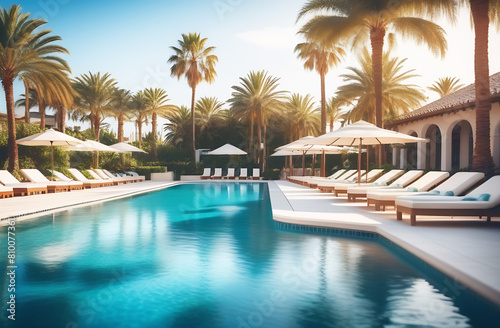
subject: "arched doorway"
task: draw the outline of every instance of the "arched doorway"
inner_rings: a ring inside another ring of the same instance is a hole
[[[431,170],[441,170],[441,160],[442,138],[441,131],[437,125],[433,124],[427,130],[425,137],[430,140],[426,146],[426,169]]]
[[[417,167],[417,143],[411,143],[407,144],[406,160],[407,168],[410,169],[416,169]],[[413,131],[410,135],[414,137],[418,137],[417,133]]]
[[[462,120],[456,124],[453,128],[452,133],[452,170],[456,171],[460,169],[465,169],[470,167],[472,163],[473,149],[473,138],[472,127],[468,121]]]

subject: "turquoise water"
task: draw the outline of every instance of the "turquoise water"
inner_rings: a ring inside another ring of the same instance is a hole
[[[17,223],[16,323],[8,320],[4,305],[0,327],[54,328],[99,327],[242,327],[493,327],[498,324],[500,317],[498,310],[478,300],[463,287],[443,276],[424,275],[415,260],[374,239],[355,239],[289,231],[278,228],[272,219],[266,183],[208,183],[176,186],[165,190],[84,208],[79,208],[33,220]],[[1,291],[2,300],[7,300],[8,277],[4,275]],[[7,245],[6,228],[2,227],[0,244]],[[2,266],[7,267],[6,256],[1,256]]]

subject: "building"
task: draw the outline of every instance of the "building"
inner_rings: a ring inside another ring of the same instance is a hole
[[[476,127],[475,106],[475,85],[471,84],[453,93],[413,111],[403,115],[393,122],[386,124],[386,128],[394,129],[400,132],[419,137],[428,139],[429,143],[417,143],[394,149],[393,154],[393,164],[402,168],[408,167],[429,170],[453,171],[471,168]],[[496,169],[500,170],[500,72],[490,76],[490,84],[492,108],[490,115],[491,122],[490,129],[492,154]]]

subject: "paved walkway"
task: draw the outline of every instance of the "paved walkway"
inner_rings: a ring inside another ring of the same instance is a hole
[[[274,219],[282,222],[312,226],[332,227],[376,232],[394,242],[453,278],[487,298],[500,305],[500,221],[494,220],[490,223],[474,218],[462,219],[433,218],[429,217],[417,220],[417,226],[411,227],[408,218],[403,217],[403,221],[397,221],[395,211],[375,212],[373,207],[367,207],[365,202],[348,202],[345,196],[337,198],[332,194],[325,194],[315,190],[285,181],[269,182]]]
[[[20,220],[28,219],[34,216],[52,213],[58,211],[64,210],[70,207],[79,206],[83,206],[95,203],[126,197],[136,194],[148,192],[165,188],[179,182],[165,182],[147,181],[145,182],[133,183],[122,185],[76,191],[19,197],[16,197],[0,200],[0,225],[6,225],[8,218],[16,217]]]

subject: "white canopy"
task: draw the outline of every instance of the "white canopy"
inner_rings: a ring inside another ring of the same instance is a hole
[[[126,143],[122,142],[111,145],[110,147],[118,150],[122,152],[139,152],[146,153],[145,151],[141,149]]]
[[[348,146],[361,144],[366,145],[392,144],[401,143],[426,142],[426,139],[419,138],[394,131],[380,128],[370,123],[363,121],[359,121],[334,131],[325,134],[313,139],[308,140],[308,144],[315,145],[344,145]]]
[[[18,145],[32,146],[70,146],[82,143],[82,141],[68,135],[52,129],[47,130],[15,141]]]
[[[205,154],[206,155],[246,155],[247,153],[236,147],[230,144],[226,144],[216,149]]]
[[[110,152],[121,152],[121,151],[93,140],[87,140],[77,145],[67,148],[67,150],[74,151],[89,151]]]
[[[306,136],[290,143],[286,144],[275,149],[277,151],[284,149],[287,149],[293,147],[297,147],[302,146],[308,144],[308,141],[313,139],[316,137],[310,136]]]

